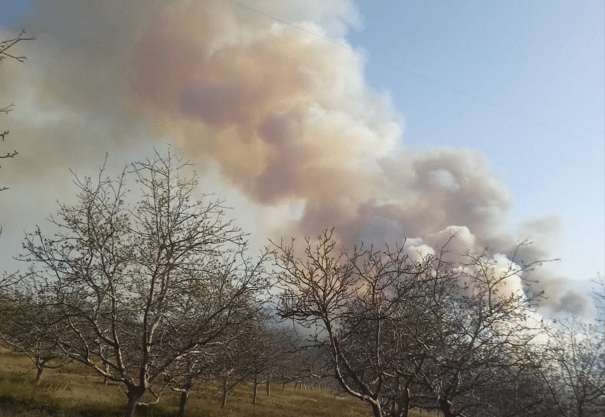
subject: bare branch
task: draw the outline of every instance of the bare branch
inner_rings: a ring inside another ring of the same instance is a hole
[[[12,48],[18,43],[23,41],[34,40],[35,38],[25,36],[25,29],[22,29],[20,33],[14,38],[3,41],[0,42],[0,62],[6,58],[10,58],[22,63],[26,58],[23,56],[14,55],[8,52]],[[0,159],[14,158],[19,153],[15,150],[0,154]],[[0,108],[0,113],[8,114],[13,108],[15,104],[11,104]],[[4,130],[0,135],[2,142],[4,142],[6,137],[9,133],[9,130]],[[9,189],[5,186],[0,186],[0,192]]]

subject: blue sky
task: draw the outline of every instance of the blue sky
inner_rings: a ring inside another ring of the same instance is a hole
[[[372,88],[389,94],[396,110],[406,123],[401,140],[406,147],[417,148],[447,147],[478,150],[488,157],[492,169],[510,191],[515,204],[507,220],[511,231],[524,221],[551,216],[553,223],[559,221],[560,232],[546,236],[555,256],[562,258],[556,270],[575,280],[588,280],[605,271],[604,96],[605,17],[603,1],[511,1],[501,2],[469,0],[461,2],[441,1],[373,1],[361,0],[356,2],[363,21],[359,28],[351,30],[345,39],[354,47],[362,50],[366,60],[365,83]],[[16,30],[15,21],[27,23],[31,2],[21,1],[4,5],[0,23]],[[36,28],[32,26],[27,29],[35,36]]]
[[[561,218],[560,246],[556,251],[566,273],[578,279],[587,279],[604,270],[604,181],[604,68],[605,54],[604,13],[605,3],[601,1],[522,1],[490,2],[469,0],[461,2],[437,1],[393,1],[375,2],[362,0],[357,2],[364,19],[363,29],[349,34],[351,44],[362,46],[368,53],[367,75],[369,83],[377,88],[388,90],[406,122],[404,141],[411,146],[447,146],[476,149],[485,153],[513,196],[514,206],[509,218],[511,226],[528,218],[555,215]]]

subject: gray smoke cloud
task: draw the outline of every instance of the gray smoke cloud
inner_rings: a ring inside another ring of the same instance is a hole
[[[434,252],[453,234],[458,235],[452,253],[483,252],[507,257],[518,264],[551,257],[549,244],[557,222],[550,218],[530,221],[513,234],[505,229],[506,214],[512,206],[512,197],[491,170],[485,156],[477,151],[445,148],[418,150],[407,149],[403,143],[404,121],[394,110],[388,95],[371,89],[364,81],[365,55],[346,42],[347,31],[364,25],[355,5],[348,0],[276,1],[183,0],[179,1],[143,0],[51,1],[37,0],[34,13],[22,21],[39,39],[22,47],[30,58],[26,65],[1,64],[0,87],[4,99],[18,104],[18,111],[2,122],[19,135],[20,162],[2,170],[2,180],[15,191],[3,205],[0,221],[6,228],[17,218],[39,218],[53,211],[55,199],[66,203],[74,195],[68,170],[94,172],[106,152],[128,161],[152,147],[169,141],[197,166],[206,186],[233,205],[243,227],[262,237],[314,236],[333,226],[343,245],[394,243],[408,239],[410,250],[423,254]],[[538,290],[546,292],[545,306],[555,311],[587,312],[588,298],[569,290],[564,280],[541,268],[530,278],[539,278]],[[520,236],[534,239],[534,245],[523,247],[512,260]]]

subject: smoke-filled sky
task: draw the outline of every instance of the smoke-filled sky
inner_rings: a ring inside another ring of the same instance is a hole
[[[38,40],[19,44],[17,50],[28,56],[26,63],[4,60],[0,65],[0,105],[16,103],[13,113],[0,116],[1,130],[11,129],[1,151],[18,149],[19,159],[2,162],[0,181],[11,189],[0,194],[1,254],[2,270],[16,267],[10,258],[19,253],[23,230],[30,231],[57,209],[56,201],[71,202],[74,198],[70,169],[82,175],[94,173],[108,151],[111,166],[151,156],[153,147],[163,150],[168,142],[195,165],[205,189],[226,199],[239,223],[261,245],[269,237],[315,235],[333,225],[342,244],[400,242],[407,238],[410,251],[430,252],[457,233],[456,252],[489,250],[499,262],[526,238],[534,242],[514,260],[519,263],[539,259],[563,258],[534,273],[546,295],[544,307],[586,314],[589,303],[578,291],[579,283],[604,272],[604,69],[603,1],[505,2],[464,1],[382,2],[335,0],[98,0],[38,0],[11,4],[0,19],[5,39],[24,25]]]

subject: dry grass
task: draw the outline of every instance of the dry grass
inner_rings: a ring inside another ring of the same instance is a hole
[[[34,386],[35,374],[33,365],[26,357],[3,350],[0,354],[0,417],[117,417],[123,415],[126,403],[123,385],[115,384],[104,385],[102,379],[77,364],[71,364],[61,370],[45,370],[40,386]],[[258,403],[252,405],[252,384],[240,384],[229,397],[227,407],[221,410],[218,386],[212,384],[207,386],[198,386],[190,396],[186,415],[193,417],[368,417],[372,415],[369,405],[327,389],[322,390],[315,388],[294,391],[294,385],[288,385],[285,391],[276,385],[269,397],[259,388]],[[164,395],[158,404],[151,406],[138,406],[137,417],[165,417],[178,415],[178,394]],[[411,417],[421,417],[420,413]]]

